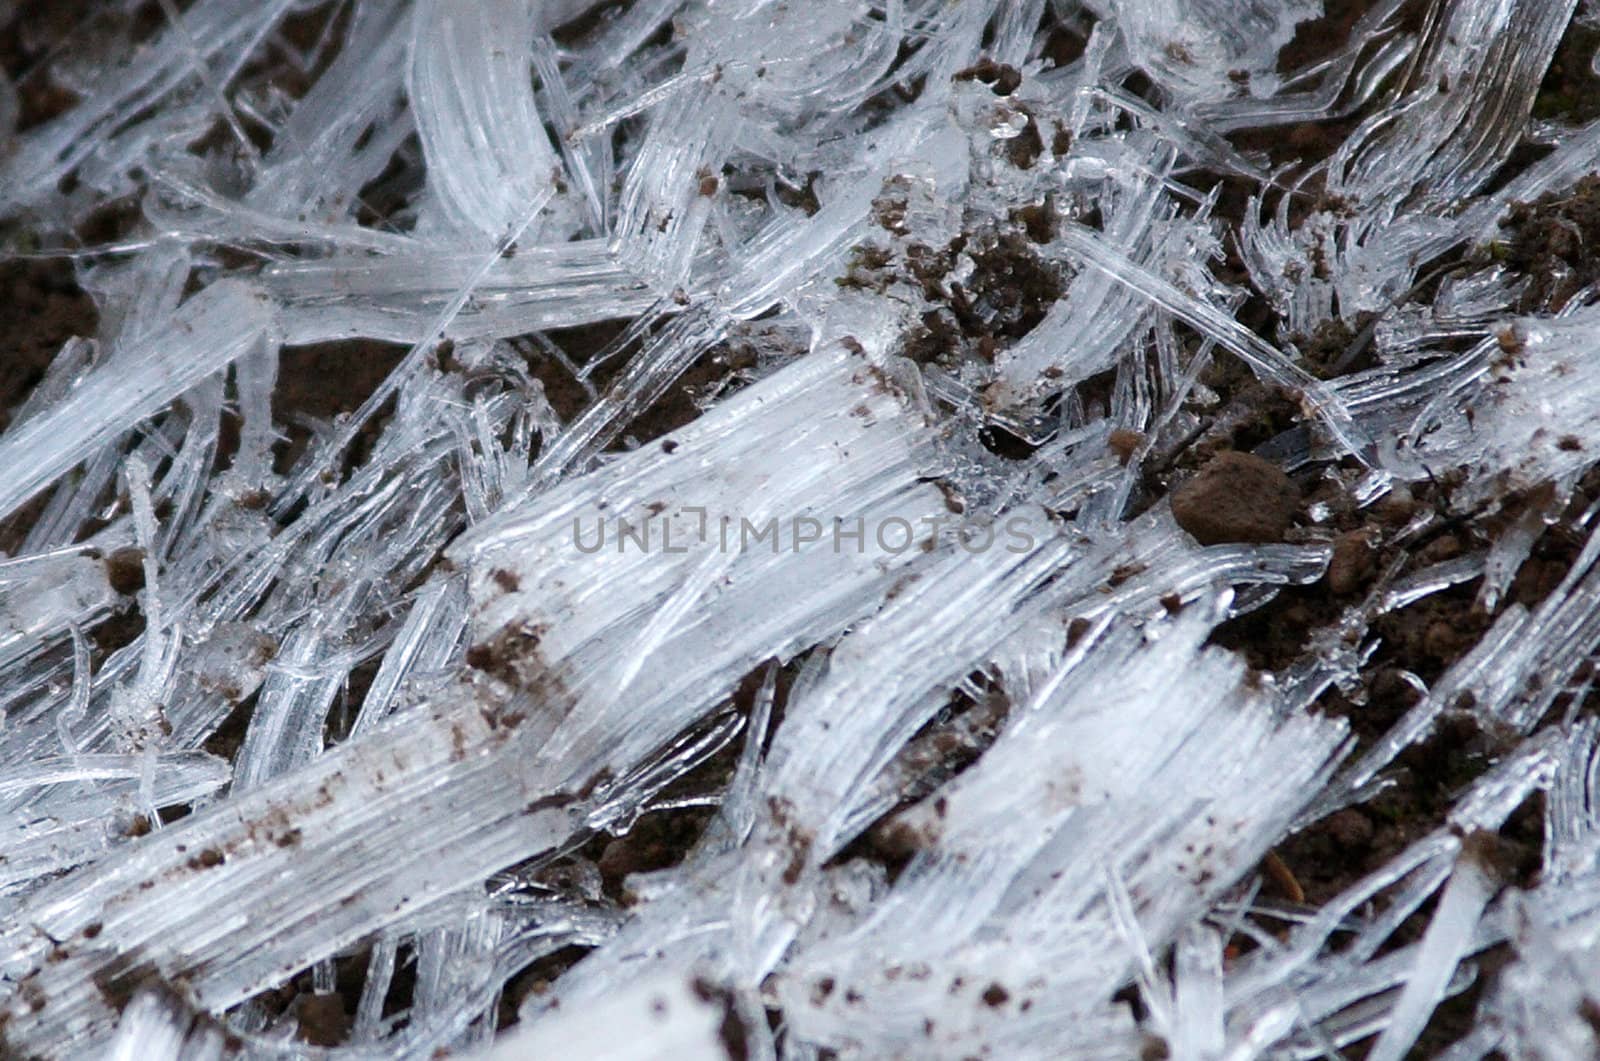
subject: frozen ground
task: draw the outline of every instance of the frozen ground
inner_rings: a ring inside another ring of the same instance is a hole
[[[1041,0],[0,0],[0,425],[0,1053],[8,1057],[1159,1058],[1590,1058],[1600,1053],[1600,535],[1600,78],[1600,9],[1567,0]]]

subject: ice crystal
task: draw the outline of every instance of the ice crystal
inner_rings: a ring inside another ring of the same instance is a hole
[[[0,403],[0,1054],[42,1058],[1251,1057],[1592,1057],[1600,1047],[1600,729],[1592,716],[1600,617],[1600,378],[1593,345],[1600,312],[1596,10],[1575,0],[1322,3],[1317,0],[274,0],[114,1],[81,19],[27,0],[0,4],[0,269],[18,291]]]

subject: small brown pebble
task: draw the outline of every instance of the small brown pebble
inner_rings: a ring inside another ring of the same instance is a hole
[[[1108,438],[1108,446],[1117,457],[1121,465],[1127,465],[1145,441],[1145,436],[1139,432],[1123,428],[1119,428],[1112,431]]]
[[[1145,565],[1136,563],[1118,565],[1108,578],[1108,586],[1113,587],[1120,586],[1131,578],[1141,573],[1146,569]]]
[[[1417,511],[1417,503],[1408,495],[1391,494],[1380,502],[1374,510],[1379,519],[1388,526],[1403,526],[1410,521]]]
[[[1066,644],[1068,648],[1074,647],[1090,629],[1092,623],[1085,617],[1075,617],[1069,623],[1067,629],[1067,639]]]
[[[1146,1033],[1141,1044],[1139,1055],[1139,1061],[1168,1061],[1172,1055],[1170,1046],[1164,1038]]]
[[[1327,833],[1336,843],[1345,848],[1359,850],[1369,847],[1375,834],[1375,829],[1370,819],[1362,812],[1352,807],[1332,814],[1326,821],[1325,826]]]
[[[345,1010],[343,1001],[338,994],[300,994],[296,1004],[296,1015],[301,1039],[310,1044],[329,1047],[339,1045],[347,1039],[351,1028],[351,1020]]]
[[[1300,505],[1300,491],[1278,466],[1252,454],[1224,450],[1172,493],[1171,509],[1178,524],[1204,546],[1231,542],[1258,543],[1282,541]]]
[[[190,868],[199,869],[209,869],[222,864],[225,860],[223,853],[215,848],[207,848],[189,860],[188,864]]]
[[[1375,568],[1375,560],[1373,550],[1365,532],[1361,530],[1353,530],[1342,534],[1334,539],[1332,553],[1326,575],[1327,586],[1333,593],[1342,595],[1358,591],[1371,576]]]
[[[1444,534],[1423,546],[1416,554],[1417,560],[1423,565],[1431,565],[1455,558],[1462,554],[1462,544],[1454,534]]]
[[[117,593],[130,597],[144,587],[145,581],[143,563],[144,555],[142,550],[136,547],[128,546],[116,550],[105,560],[108,582]]]
[[[450,339],[442,339],[434,350],[434,358],[440,370],[446,372],[461,372],[465,367],[455,356],[455,342]]]
[[[984,991],[981,997],[986,1005],[997,1008],[1005,1004],[1010,998],[1009,992],[997,982],[992,982]]]
[[[930,846],[937,838],[901,817],[892,817],[876,824],[869,832],[868,838],[876,854],[888,862],[906,861]]]

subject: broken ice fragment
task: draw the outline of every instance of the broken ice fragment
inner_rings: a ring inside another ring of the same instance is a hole
[[[0,436],[0,516],[9,515],[16,507],[134,423],[161,410],[187,390],[269,339],[273,327],[266,297],[244,282],[228,281],[212,285],[184,304],[166,326],[117,350],[62,401]]]
[[[500,1038],[493,1049],[481,1055],[483,1061],[509,1061],[557,1055],[601,1061],[646,1061],[666,1057],[688,1061],[723,1061],[744,1048],[744,1032],[737,1018],[727,1012],[728,1004],[713,987],[680,974],[668,973],[633,985],[595,1005],[568,1015],[562,1015]]]

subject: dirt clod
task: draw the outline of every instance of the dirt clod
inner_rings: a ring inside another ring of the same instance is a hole
[[[1212,459],[1199,472],[1172,493],[1171,510],[1180,526],[1203,545],[1227,543],[1265,543],[1282,541],[1300,505],[1300,491],[1278,466],[1251,454],[1225,450]]]
[[[1365,531],[1355,530],[1343,533],[1334,540],[1332,554],[1326,576],[1328,587],[1333,593],[1342,595],[1358,591],[1375,572],[1376,558],[1370,541]]]
[[[1021,74],[1013,67],[1007,64],[998,63],[986,57],[975,64],[958,72],[955,76],[956,81],[975,80],[988,85],[996,95],[1005,96],[1015,91],[1021,84]]]
[[[323,994],[301,994],[297,1001],[296,1010],[300,1037],[305,1041],[314,1045],[331,1047],[343,1043],[350,1033],[351,1020],[344,1007],[344,1002],[337,993]]]
[[[1600,278],[1600,262],[1591,249],[1600,243],[1600,175],[1589,175],[1568,188],[1550,192],[1530,203],[1514,203],[1503,224],[1504,241],[1490,245],[1492,254],[1514,270],[1528,276],[1528,285],[1517,305],[1518,312],[1559,311],[1575,293]]]
[[[113,552],[105,559],[108,581],[114,591],[125,596],[132,596],[144,587],[145,579],[143,564],[144,555],[142,550],[136,547],[124,547]]]
[[[1139,432],[1122,428],[1112,431],[1108,437],[1108,446],[1122,465],[1127,465],[1145,441],[1145,436]]]
[[[982,999],[986,1005],[997,1008],[1005,1004],[1010,998],[1009,992],[1001,985],[996,982],[989,985],[982,994]]]

